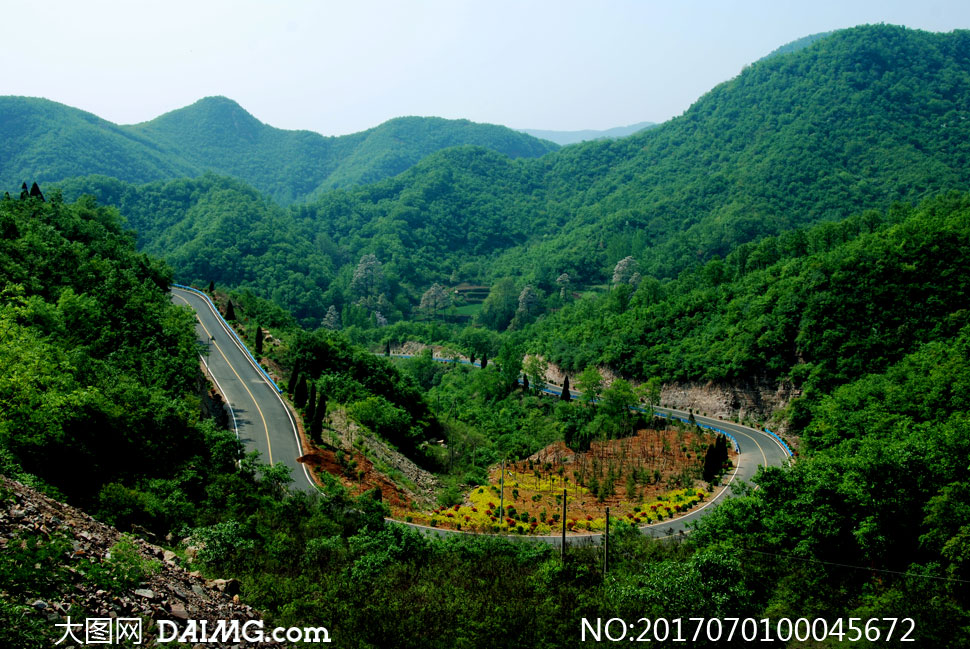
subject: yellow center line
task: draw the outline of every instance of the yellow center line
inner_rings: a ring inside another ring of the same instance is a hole
[[[197,314],[196,318],[210,340],[227,364],[242,386],[253,401],[265,430],[269,459],[269,464],[273,464],[272,450],[268,428],[265,418],[255,398],[244,381],[237,372],[218,344]],[[180,299],[184,302],[191,308],[191,304],[183,297],[173,293],[176,297]]]
[[[767,467],[768,465],[766,455],[763,448],[754,436],[746,433],[751,440],[755,443],[762,455],[764,462],[764,466]]]

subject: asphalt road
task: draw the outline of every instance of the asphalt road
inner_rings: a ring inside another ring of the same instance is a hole
[[[288,467],[293,480],[292,487],[306,491],[316,491],[308,470],[296,460],[303,454],[292,415],[275,388],[264,375],[206,298],[195,292],[173,287],[170,292],[174,303],[186,305],[193,309],[197,317],[196,329],[200,343],[205,347],[204,361],[212,378],[230,406],[237,435],[248,450],[258,450],[263,460],[273,464],[281,463]],[[740,451],[739,462],[727,479],[750,481],[760,466],[780,466],[789,458],[788,452],[774,437],[758,429],[694,414],[698,424],[727,432],[733,437]],[[730,489],[722,489],[716,497],[689,513],[674,519],[642,527],[643,534],[661,538],[685,533],[688,525],[731,495]],[[566,536],[567,545],[600,543],[602,534]],[[561,544],[561,535],[512,537],[546,542],[557,546]],[[690,413],[666,408],[655,408],[658,413],[687,420]],[[443,535],[463,532],[407,524],[431,534]],[[543,391],[558,396],[558,388],[546,387]]]
[[[173,287],[171,291],[171,300],[177,304],[188,305],[197,314],[196,330],[200,343],[205,347],[203,360],[231,410],[237,435],[248,451],[258,450],[262,461],[272,464],[283,464],[289,468],[292,480],[291,487],[306,491],[316,491],[305,466],[296,461],[303,454],[292,415],[277,392],[205,298],[191,291]]]

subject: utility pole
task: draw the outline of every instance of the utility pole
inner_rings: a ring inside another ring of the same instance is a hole
[[[504,484],[505,464],[505,460],[503,459],[502,463],[500,481],[500,505],[499,516],[500,520],[504,519]]]
[[[566,504],[567,492],[565,488],[563,489],[562,504],[562,525],[561,548],[561,564],[564,565],[565,558],[566,536]]]
[[[608,556],[609,538],[610,516],[610,509],[608,505],[606,508],[606,524],[604,540],[604,552],[603,575],[605,581],[608,569]]]

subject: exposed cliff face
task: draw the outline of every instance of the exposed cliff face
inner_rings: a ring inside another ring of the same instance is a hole
[[[763,422],[771,426],[775,432],[785,432],[784,421],[773,421],[773,417],[802,392],[790,384],[745,383],[723,384],[708,383],[670,383],[662,385],[660,406],[684,410],[693,410],[720,419]],[[560,388],[566,375],[557,365],[549,364],[546,381]],[[620,377],[609,369],[600,367],[605,385]],[[571,375],[572,392],[577,389]],[[630,381],[635,386],[639,384],[635,381]]]
[[[198,573],[185,570],[176,554],[138,538],[124,535],[75,508],[52,499],[16,481],[0,476],[0,603],[7,614],[15,610],[22,623],[18,630],[0,629],[6,641],[33,646],[52,646],[65,632],[69,620],[74,634],[84,644],[86,618],[141,620],[142,644],[153,646],[158,637],[158,621],[167,620],[183,631],[190,620],[207,620],[211,628],[218,620],[261,621],[256,610],[240,602],[238,581],[204,578]],[[207,644],[227,648],[232,642]],[[68,638],[61,646],[78,646]],[[283,646],[272,642],[259,646]]]
[[[665,384],[661,392],[661,405],[682,410],[693,410],[722,419],[739,419],[743,421],[747,419],[772,424],[773,415],[787,406],[792,399],[800,395],[800,391],[789,384],[774,385],[762,384],[718,384],[709,383]],[[781,422],[777,422],[776,427],[785,430]]]

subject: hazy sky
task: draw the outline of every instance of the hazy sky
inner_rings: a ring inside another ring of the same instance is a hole
[[[704,93],[779,46],[806,35],[859,24],[882,22],[935,31],[970,28],[970,3],[965,0],[878,1],[778,0],[725,2],[680,0],[503,1],[407,0],[149,1],[0,1],[6,27],[0,40],[0,94],[41,96],[86,110],[117,123],[141,122],[209,95],[226,95],[264,122],[285,129],[305,128],[329,135],[359,131],[400,115],[432,115],[529,128],[565,130],[602,129],[645,121],[660,122],[680,114]]]

